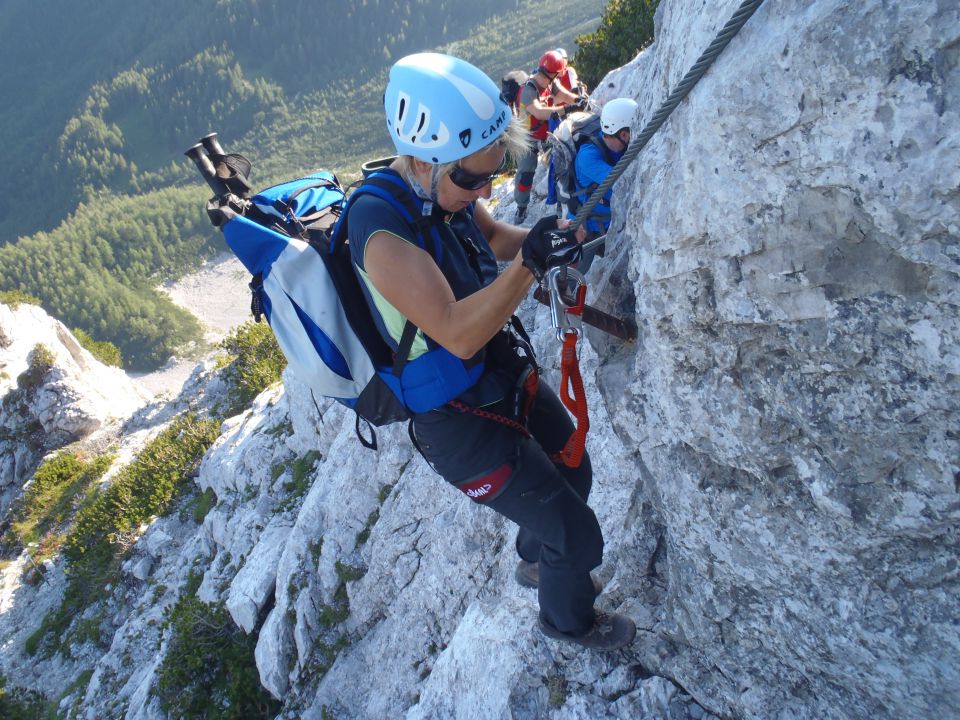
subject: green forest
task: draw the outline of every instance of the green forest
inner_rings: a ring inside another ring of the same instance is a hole
[[[0,291],[17,291],[39,298],[44,308],[66,324],[119,347],[127,370],[148,370],[160,366],[178,348],[201,337],[197,321],[155,289],[164,281],[182,276],[225,247],[202,211],[208,192],[183,150],[214,129],[229,152],[241,152],[254,162],[253,183],[260,187],[322,166],[335,170],[343,180],[353,179],[361,161],[391,153],[382,115],[382,94],[389,65],[404,54],[424,50],[445,51],[469,59],[496,79],[512,68],[530,69],[544,50],[560,46],[576,51],[575,39],[601,31],[606,0],[488,0],[477,4],[448,0],[283,0],[169,0],[163,3],[104,1],[96,4],[7,0],[0,11],[0,62],[11,69],[0,88],[0,138],[4,141],[6,171],[0,179]]]

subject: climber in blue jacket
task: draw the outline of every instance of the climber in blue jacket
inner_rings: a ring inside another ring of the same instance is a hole
[[[638,105],[634,100],[627,98],[618,98],[608,102],[602,109],[600,120],[601,129],[596,136],[583,143],[578,149],[574,164],[576,191],[574,198],[569,205],[568,218],[573,219],[579,207],[585,204],[595,189],[604,182],[629,145],[633,120]],[[606,233],[609,228],[611,216],[610,204],[613,190],[612,186],[607,190],[586,221],[587,241]],[[582,273],[588,270],[596,251],[585,253],[578,267]]]

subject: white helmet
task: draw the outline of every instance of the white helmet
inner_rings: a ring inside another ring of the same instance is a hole
[[[614,135],[625,128],[630,129],[638,106],[637,102],[629,98],[617,98],[608,102],[602,109],[600,122],[603,133],[609,135]]]

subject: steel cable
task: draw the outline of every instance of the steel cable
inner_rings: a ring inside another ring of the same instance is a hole
[[[604,195],[622,174],[668,117],[702,77],[713,62],[761,4],[764,0],[745,0],[657,111],[638,136],[632,140],[620,160],[616,163],[608,176],[593,192],[586,203],[578,211],[570,227],[576,229],[585,221]]]

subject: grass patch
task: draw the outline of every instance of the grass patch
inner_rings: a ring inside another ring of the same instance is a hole
[[[321,627],[329,631],[341,623],[348,617],[350,612],[349,601],[345,582],[341,582],[334,594],[333,603],[320,605],[318,615],[318,621]],[[340,571],[340,564],[338,561],[337,566],[338,576]]]
[[[358,567],[343,563],[338,560],[335,564],[335,570],[339,579],[344,582],[351,582],[359,580],[365,575],[366,571],[363,567]]]
[[[66,650],[71,639],[67,632],[74,620],[89,607],[103,598],[105,584],[117,582],[120,564],[138,528],[152,517],[166,514],[190,482],[205,452],[219,435],[219,423],[187,414],[176,419],[156,438],[148,444],[131,464],[122,469],[109,487],[86,500],[80,508],[63,544],[63,553],[68,562],[68,584],[60,608],[46,616],[39,627],[25,643],[30,655],[42,650],[45,657],[50,657],[57,649]],[[86,635],[80,634],[75,639],[86,639]]]
[[[284,489],[295,497],[301,497],[311,485],[311,473],[317,461],[323,458],[319,451],[309,451],[306,455],[295,460],[291,467],[292,479],[284,484]]]
[[[380,512],[380,508],[388,497],[394,486],[391,484],[386,484],[381,487],[378,496],[379,505],[369,514],[364,528],[357,534],[356,541],[358,546],[367,542],[373,527],[379,519]]]
[[[15,309],[22,304],[41,306],[41,301],[37,298],[25,292],[16,290],[10,291],[0,291],[0,302],[9,306]]]
[[[280,477],[289,468],[291,472],[291,479],[283,483],[283,490],[287,493],[287,497],[276,506],[277,512],[283,512],[293,507],[296,503],[311,487],[313,480],[312,472],[317,462],[322,459],[322,454],[318,451],[309,451],[305,455],[290,462],[277,464],[271,470],[271,476],[273,481]]]
[[[550,707],[559,708],[565,704],[568,693],[568,684],[565,678],[559,675],[551,675],[546,678],[546,682],[549,693],[549,698],[548,700]]]
[[[212,488],[209,487],[196,497],[193,503],[193,519],[196,524],[201,524],[209,511],[217,504],[217,498]]]
[[[34,560],[39,562],[57,552],[64,539],[64,526],[75,514],[78,506],[89,494],[114,460],[113,456],[107,455],[89,459],[78,452],[62,451],[42,464],[36,471],[32,481],[13,511],[11,524],[3,538],[4,547],[18,549],[31,543],[39,543],[39,551],[33,554]]]

